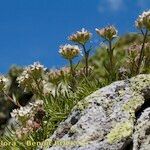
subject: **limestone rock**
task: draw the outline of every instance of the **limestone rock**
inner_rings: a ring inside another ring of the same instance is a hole
[[[150,136],[146,135],[146,130],[150,128],[150,107],[147,111],[146,109],[141,117],[140,116],[144,105],[145,108],[149,107],[146,104],[149,99],[150,101],[150,75],[139,75],[128,80],[115,82],[110,85],[100,89],[79,102],[73,109],[71,113],[67,119],[59,125],[59,126],[51,137],[45,141],[50,146],[43,148],[49,150],[123,150],[127,149],[128,150],[132,149],[132,143],[130,147],[131,140],[133,142],[133,146],[134,150],[138,150],[139,143],[142,142],[145,146],[150,140]],[[141,149],[142,150],[149,150],[147,149]],[[138,117],[140,117],[138,121],[137,120]],[[143,126],[143,129],[139,128]]]

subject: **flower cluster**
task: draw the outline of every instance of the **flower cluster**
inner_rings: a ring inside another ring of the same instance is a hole
[[[27,135],[38,129],[41,127],[39,123],[38,125],[37,121],[36,123],[32,117],[29,121],[28,119],[28,122],[27,122],[25,127],[18,128],[15,133],[17,138],[20,139],[22,139],[24,137],[29,136]]]
[[[43,75],[46,70],[46,68],[38,62],[36,62],[32,65],[29,65],[29,66],[25,68],[21,75],[17,78],[18,83],[20,84],[18,85],[26,89],[27,90],[34,91],[34,90],[38,88],[36,87],[41,85],[38,83],[40,79],[41,79]]]
[[[81,54],[81,52],[80,48],[76,45],[65,44],[67,45],[60,46],[60,48],[59,53],[66,59],[70,60],[74,58],[80,54]]]
[[[139,45],[135,43],[131,45],[127,50],[128,56],[133,58],[134,56],[134,58],[139,57],[139,54],[141,49],[141,45]]]
[[[83,28],[82,29],[81,31],[77,31],[76,33],[71,35],[70,37],[69,35],[69,40],[71,40],[72,41],[83,45],[91,38],[92,34]]]
[[[83,68],[79,69],[81,70],[76,71],[76,76],[80,77],[84,77],[86,74],[86,72],[85,67]],[[88,68],[88,74],[91,75],[93,70],[94,70],[94,67],[90,66]]]
[[[81,45],[84,55],[83,57],[85,61],[85,75],[88,76],[88,72],[89,62],[88,64],[89,59],[90,49],[88,50],[87,51],[86,44],[90,39],[92,35],[92,34],[83,28],[82,29],[81,31],[77,31],[76,33],[71,35],[70,37],[69,35],[69,40],[74,42],[78,44],[80,47]]]
[[[32,65],[27,66],[29,67],[25,67],[24,71],[22,72],[21,77],[20,75],[17,79],[19,84],[25,83],[26,81],[31,80],[32,77],[33,79],[33,75],[36,79],[37,78],[43,73],[44,70],[45,72],[46,68],[43,68],[45,67],[38,62],[36,62]]]
[[[146,29],[150,30],[150,9],[149,11],[145,11],[140,15],[139,16],[137,20],[135,22],[136,27],[140,29]]]
[[[0,91],[5,90],[7,86],[7,84],[9,80],[5,77],[2,75],[0,77]]]
[[[125,60],[125,64],[124,66],[126,70],[126,74],[128,77],[136,75],[136,71],[138,67],[138,64],[140,56],[141,45],[140,45],[136,43],[135,43],[131,45],[126,49],[127,54],[127,58]]]
[[[51,82],[48,81],[48,77],[47,79],[42,81],[43,87],[43,91],[42,92],[44,93],[42,93],[44,96],[53,95],[54,92],[55,94],[56,89],[56,85]]]
[[[26,135],[40,128],[41,127],[41,123],[44,116],[45,116],[45,112],[43,108],[43,101],[41,100],[39,100],[33,103],[29,103],[29,105],[24,107],[20,107],[19,109],[14,109],[12,113],[11,114],[12,117],[16,119],[21,126],[21,128],[16,129],[16,134],[18,138],[21,138]]]
[[[115,47],[113,45],[113,39],[117,37],[117,34],[118,32],[114,26],[107,26],[107,27],[100,29],[95,28],[97,29],[95,29],[98,35],[102,37],[103,38],[106,43],[107,41],[107,47],[106,47],[108,55],[109,61],[107,62],[110,62],[105,65],[104,66],[107,71],[109,74],[108,79],[110,82],[115,81],[116,77],[116,69],[115,71],[116,65],[114,53],[114,49]]]
[[[11,116],[17,120],[23,122],[21,121],[27,120],[24,118],[31,118],[32,115],[32,118],[37,109],[43,106],[43,101],[42,100],[38,100],[34,103],[28,103],[30,104],[24,107],[20,107],[19,109],[14,109],[11,114]]]
[[[129,70],[127,68],[123,67],[122,67],[118,69],[118,76],[119,80],[124,80],[128,78]]]
[[[66,80],[67,82],[69,78],[70,80],[70,68],[68,67],[64,67],[60,69],[52,69],[47,72],[46,73],[44,77],[44,80],[42,81],[43,85],[43,94],[44,96],[48,96],[51,95],[56,96],[56,93],[58,96],[61,92],[62,94],[62,91],[66,90],[66,86],[68,90],[69,89],[70,89],[69,85],[65,85],[67,84]]]
[[[145,46],[145,57],[148,65],[149,67],[150,61],[150,43],[146,43]]]
[[[95,29],[98,35],[99,35],[103,38],[110,41],[114,39],[116,36],[117,38],[117,34],[118,32],[114,26],[110,26],[100,29],[95,28],[97,29]]]
[[[132,69],[136,68],[137,67],[140,55],[141,45],[139,45],[135,43],[136,44],[131,45],[127,50],[127,56],[128,56],[127,60],[127,64],[130,66],[131,64],[131,66],[135,68],[132,68]]]
[[[70,72],[70,68],[66,67],[64,67],[60,69],[51,70],[45,74],[48,76],[48,80],[53,83],[54,82],[55,83],[62,79],[62,77],[63,77],[69,74]]]
[[[14,109],[12,113],[11,114],[12,117],[19,121],[25,120],[25,118],[28,119],[29,118],[31,114],[30,115],[32,108],[33,107],[27,106],[25,107],[21,107],[18,109]]]

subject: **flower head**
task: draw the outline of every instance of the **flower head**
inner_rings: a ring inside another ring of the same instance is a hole
[[[42,100],[38,100],[33,103],[28,103],[30,104],[24,107],[20,107],[19,109],[14,109],[11,114],[12,117],[16,118],[16,120],[20,120],[21,121],[20,119],[22,119],[22,117],[30,118],[34,116],[34,115],[37,111],[38,109],[43,107],[43,101]]]
[[[120,70],[119,73],[119,77],[122,78],[126,73],[126,76],[130,77],[128,76],[132,75],[136,75],[138,64],[140,58],[140,54],[141,48],[142,46],[137,43],[134,43],[127,48],[129,49],[126,49],[127,55],[126,60],[125,58],[125,63],[124,67],[127,71],[123,73],[123,70],[122,73]]]
[[[81,52],[80,48],[76,45],[65,44],[67,45],[60,46],[60,48],[59,52],[64,58],[69,60],[73,59],[73,58],[78,56]]]
[[[76,76],[80,77],[84,77],[86,73],[86,71],[85,67],[83,68],[82,68],[76,72]],[[92,72],[94,69],[94,67],[93,66],[89,66],[88,69],[88,74],[92,74]]]
[[[45,72],[46,68],[38,62],[34,62],[34,64],[33,65],[29,65],[29,66],[25,68],[25,72],[27,72],[29,74],[34,74],[34,76],[37,76],[42,74],[44,70]]]
[[[46,69],[47,68],[43,68],[45,67],[38,62],[36,62],[32,65],[30,65],[26,67],[25,68],[21,75],[17,78],[17,80],[19,84],[19,86],[22,86],[24,88],[32,91],[33,88],[34,91],[37,85],[36,86],[35,82],[38,82],[39,79],[41,79]],[[32,89],[30,88],[32,87]]]
[[[48,78],[48,81],[52,83],[56,83],[62,79],[62,78],[70,73],[70,68],[68,67],[64,67],[60,69],[52,69],[48,72],[46,74]]]
[[[95,29],[98,35],[99,35],[103,38],[107,40],[113,40],[116,36],[117,38],[117,34],[118,32],[114,26],[110,26],[100,29],[95,28],[97,29]]]
[[[5,77],[2,75],[0,77],[0,91],[4,90],[5,89],[6,89],[7,84],[9,80]]]
[[[140,15],[139,16],[137,20],[136,19],[135,24],[137,28],[141,29],[144,28],[142,29],[146,29],[150,30],[150,10],[148,11],[145,12],[145,11]]]
[[[92,34],[83,28],[82,29],[81,31],[77,31],[76,33],[71,35],[70,37],[69,35],[69,40],[70,40],[77,43],[81,44],[85,44],[91,37]]]
[[[129,46],[129,48],[127,50],[128,55],[131,57],[137,57],[140,53],[141,47],[142,46],[137,44],[137,43],[132,44],[134,45]]]
[[[20,121],[28,119],[32,113],[32,107],[28,106],[24,107],[20,107],[19,109],[15,109],[12,111],[11,115],[13,118],[17,118],[15,119]]]
[[[25,137],[29,134],[36,130],[38,130],[41,126],[42,120],[45,115],[46,115],[45,111],[43,107],[44,104],[42,100],[38,100],[33,103],[28,103],[30,104],[24,107],[20,107],[19,109],[14,109],[12,113],[11,114],[12,117],[15,118],[19,125],[20,125],[18,129],[16,127],[16,135],[19,139]]]

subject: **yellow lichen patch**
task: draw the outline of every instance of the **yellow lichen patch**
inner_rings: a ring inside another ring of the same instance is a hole
[[[136,95],[138,96],[133,96],[133,99],[129,100],[125,105],[124,103],[123,110],[127,112],[128,112],[133,115],[135,114],[135,112],[138,108],[139,107],[144,103],[144,98],[140,95]]]
[[[140,91],[150,85],[150,76],[148,73],[147,75],[143,74],[144,75],[140,75],[132,78],[131,81],[131,86],[132,90],[136,91],[137,92],[142,92]]]
[[[118,92],[120,97],[125,95],[126,93],[126,91],[125,90],[121,90],[119,91]]]
[[[107,136],[108,142],[111,144],[117,142],[119,142],[121,139],[129,137],[132,133],[133,131],[133,122],[129,121],[125,122],[117,124],[115,128],[113,128]]]
[[[82,111],[87,108],[89,103],[87,101],[81,100],[83,101],[78,102],[76,106],[75,106],[73,110],[74,110],[78,109]]]

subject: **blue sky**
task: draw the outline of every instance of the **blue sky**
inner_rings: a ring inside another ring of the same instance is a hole
[[[84,27],[85,28],[94,33],[96,27],[104,27],[105,25],[114,24],[118,29],[120,35],[125,34],[127,32],[135,32],[134,22],[137,17],[142,11],[150,9],[150,0],[0,0],[0,72],[3,73],[7,72],[12,64],[15,64],[23,66],[31,64],[35,61],[39,61],[47,67],[59,67],[65,65],[66,61],[58,54],[59,45],[63,44],[68,43],[67,38],[69,35],[80,29]],[[95,33],[93,36],[92,42],[99,45],[98,37]]]

